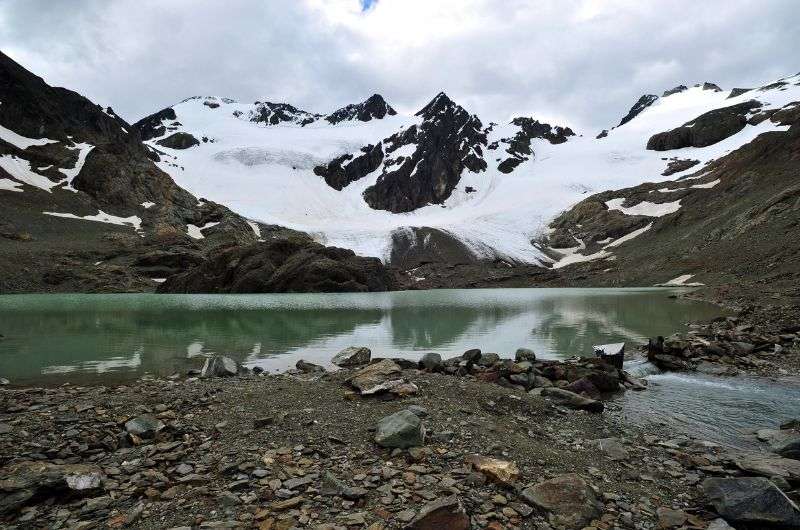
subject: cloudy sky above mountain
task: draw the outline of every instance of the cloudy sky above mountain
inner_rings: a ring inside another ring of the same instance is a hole
[[[712,81],[726,88],[753,85],[800,71],[800,14],[796,0],[667,0],[643,2],[636,0],[228,0],[224,2],[188,0],[3,0],[0,4],[0,49],[52,84],[71,88],[133,121],[191,95],[221,95],[244,101],[287,101],[312,111],[324,112],[379,92],[400,111],[415,111],[441,89],[487,122],[524,114],[565,123],[589,132],[615,124],[642,93],[659,93],[673,85]]]

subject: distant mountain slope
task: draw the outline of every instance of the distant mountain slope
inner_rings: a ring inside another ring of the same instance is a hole
[[[159,166],[187,190],[219,202],[248,217],[311,233],[317,240],[404,265],[458,255],[460,260],[534,264],[546,267],[558,260],[544,241],[553,218],[593,193],[679,178],[748,143],[762,133],[787,129],[763,116],[800,98],[795,76],[752,90],[725,91],[710,83],[667,90],[660,98],[649,94],[638,101],[615,128],[601,136],[576,134],[568,127],[541,123],[532,117],[520,117],[494,124],[477,117],[441,93],[422,110],[412,115],[397,114],[379,95],[325,115],[284,107],[285,117],[252,121],[262,103],[246,104],[220,98],[197,98],[184,101],[136,124],[160,158]],[[410,233],[436,233],[437,249],[430,238],[404,237]],[[359,118],[368,107],[387,112],[367,112],[368,122]],[[618,223],[618,231],[629,228],[634,229],[629,222]],[[442,246],[466,252],[441,252]]]
[[[143,145],[141,137],[172,136],[172,141],[158,143],[159,148],[177,149],[194,145],[188,133],[170,131],[160,123],[175,117],[167,110],[135,129],[108,109],[104,109],[68,89],[51,87],[0,52],[0,293],[27,291],[133,291],[152,290],[167,277],[205,262],[208,254],[232,245],[259,245],[258,241],[291,234],[295,239],[309,241],[307,236],[248,220],[217,203],[198,198],[175,184],[171,177],[154,164],[159,158],[158,150]],[[358,258],[348,258],[349,262],[358,263]],[[338,273],[340,286],[346,283]]]

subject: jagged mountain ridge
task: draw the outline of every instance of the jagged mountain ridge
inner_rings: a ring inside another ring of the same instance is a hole
[[[367,121],[331,122],[320,117],[307,125],[298,120],[251,125],[234,114],[250,110],[247,105],[233,104],[214,109],[186,102],[173,107],[178,119],[161,123],[208,141],[187,149],[164,149],[155,138],[146,143],[166,153],[159,165],[188,189],[222,202],[252,218],[309,232],[321,241],[352,249],[358,253],[406,263],[394,247],[404,233],[435,229],[438,239],[453,238],[452,248],[467,248],[473,260],[498,260],[547,266],[554,260],[542,241],[550,230],[549,221],[590,193],[682,176],[697,165],[703,166],[778,125],[754,116],[764,111],[775,110],[796,97],[796,83],[790,79],[785,85],[768,84],[758,89],[743,92],[725,91],[710,83],[679,87],[639,100],[617,126],[600,139],[575,134],[569,127],[541,123],[529,116],[488,124],[441,93],[419,112],[409,115],[387,113]],[[734,114],[734,126],[722,127],[714,110],[744,105],[751,100],[764,107]],[[709,137],[701,141],[680,139],[702,115],[711,112]],[[664,153],[647,148],[648,140],[662,133],[679,139]],[[424,261],[426,238],[415,242],[414,254]]]

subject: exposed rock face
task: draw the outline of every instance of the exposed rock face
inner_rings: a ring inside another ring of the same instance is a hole
[[[350,250],[324,246],[303,238],[293,238],[259,243],[247,246],[223,247],[212,252],[204,263],[185,272],[171,277],[159,287],[158,292],[195,293],[267,293],[290,292],[352,292],[385,291],[391,289],[394,283],[390,273],[377,258],[366,258],[357,256]]]
[[[668,162],[667,167],[663,173],[662,171],[662,176],[669,176],[686,170],[699,164],[699,160],[687,159],[678,159],[676,158]]]
[[[89,464],[54,464],[46,462],[38,462],[24,461],[5,467],[0,478],[0,509],[0,514],[4,515],[17,510],[26,504],[35,500],[39,495],[58,493],[65,496],[70,494],[77,495],[91,493],[99,488],[104,475],[100,467]]]
[[[186,149],[200,144],[200,142],[191,134],[184,132],[176,132],[171,135],[157,141],[156,143],[161,146],[173,149]]]
[[[297,108],[287,103],[257,102],[255,104],[256,108],[248,113],[246,117],[249,121],[266,125],[277,125],[283,123],[292,123],[304,126],[314,122],[322,116],[308,112]]]
[[[645,94],[639,98],[635,104],[631,108],[627,114],[623,117],[618,125],[618,127],[627,123],[633,119],[659,99],[657,95],[649,94]]]
[[[386,102],[382,96],[375,94],[363,102],[356,104],[351,104],[337,110],[325,117],[325,120],[332,124],[336,124],[345,121],[356,120],[366,122],[375,119],[381,119],[388,115],[389,117],[397,114],[395,110],[390,106]]]
[[[416,115],[422,117],[422,122],[392,136],[383,141],[387,159],[384,164],[384,171],[375,184],[364,191],[364,199],[370,207],[395,213],[408,212],[429,204],[440,204],[448,198],[458,183],[464,169],[476,172],[484,171],[487,166],[482,153],[488,141],[481,121],[453,102],[444,93],[440,93]]]
[[[667,97],[674,94],[680,93],[684,91],[688,90],[688,87],[684,85],[679,85],[671,89],[665,91],[662,95],[662,97]]]
[[[762,106],[760,102],[753,100],[739,104],[710,111],[675,129],[657,134],[651,137],[647,144],[647,149],[651,150],[662,151],[687,147],[704,147],[712,145],[741,131],[748,123],[748,114]]]
[[[498,170],[504,173],[510,173],[520,164],[534,154],[531,148],[531,141],[535,138],[546,139],[552,144],[558,144],[566,142],[568,137],[576,135],[569,127],[552,126],[529,117],[517,117],[512,120],[512,124],[520,128],[513,138],[502,139],[501,142],[508,145],[506,152],[512,156],[504,160],[498,165]]]
[[[375,145],[369,145],[361,149],[362,154],[356,156],[349,154],[342,155],[323,166],[314,167],[314,174],[323,177],[326,183],[333,188],[339,191],[351,183],[360,179],[378,169],[384,157],[382,143]]]
[[[143,141],[148,140],[162,136],[167,132],[166,126],[162,123],[166,120],[176,120],[177,117],[173,108],[169,107],[144,118],[132,125],[139,133]]]
[[[793,528],[800,527],[800,508],[792,501],[778,488],[766,478],[742,477],[744,478],[708,478],[702,484],[703,490],[718,513],[728,521],[756,525],[760,528]]]
[[[408,270],[416,267],[424,263],[440,262],[449,264],[460,263],[474,263],[478,261],[473,251],[457,238],[442,230],[424,227],[409,227],[396,230],[392,234],[391,252],[389,261],[393,267]],[[410,273],[412,281],[418,277]]]

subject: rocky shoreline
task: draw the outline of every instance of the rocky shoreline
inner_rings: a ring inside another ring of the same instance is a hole
[[[778,453],[735,454],[716,445],[628,424],[609,406],[604,413],[566,401],[560,391],[594,402],[578,386],[626,387],[623,371],[592,361],[540,361],[528,350],[520,350],[513,361],[471,350],[449,361],[427,356],[417,363],[371,358],[366,348],[348,348],[334,359],[343,368],[333,373],[301,360],[291,373],[273,375],[249,371],[222,357],[209,359],[202,370],[165,379],[145,378],[124,386],[110,386],[0,389],[0,512],[6,528],[240,528],[283,529],[483,528],[502,529],[729,528],[720,515],[737,528],[766,528],[764,520],[782,521],[786,528],[797,528],[800,462],[791,458],[800,435],[795,424],[759,433]]]

